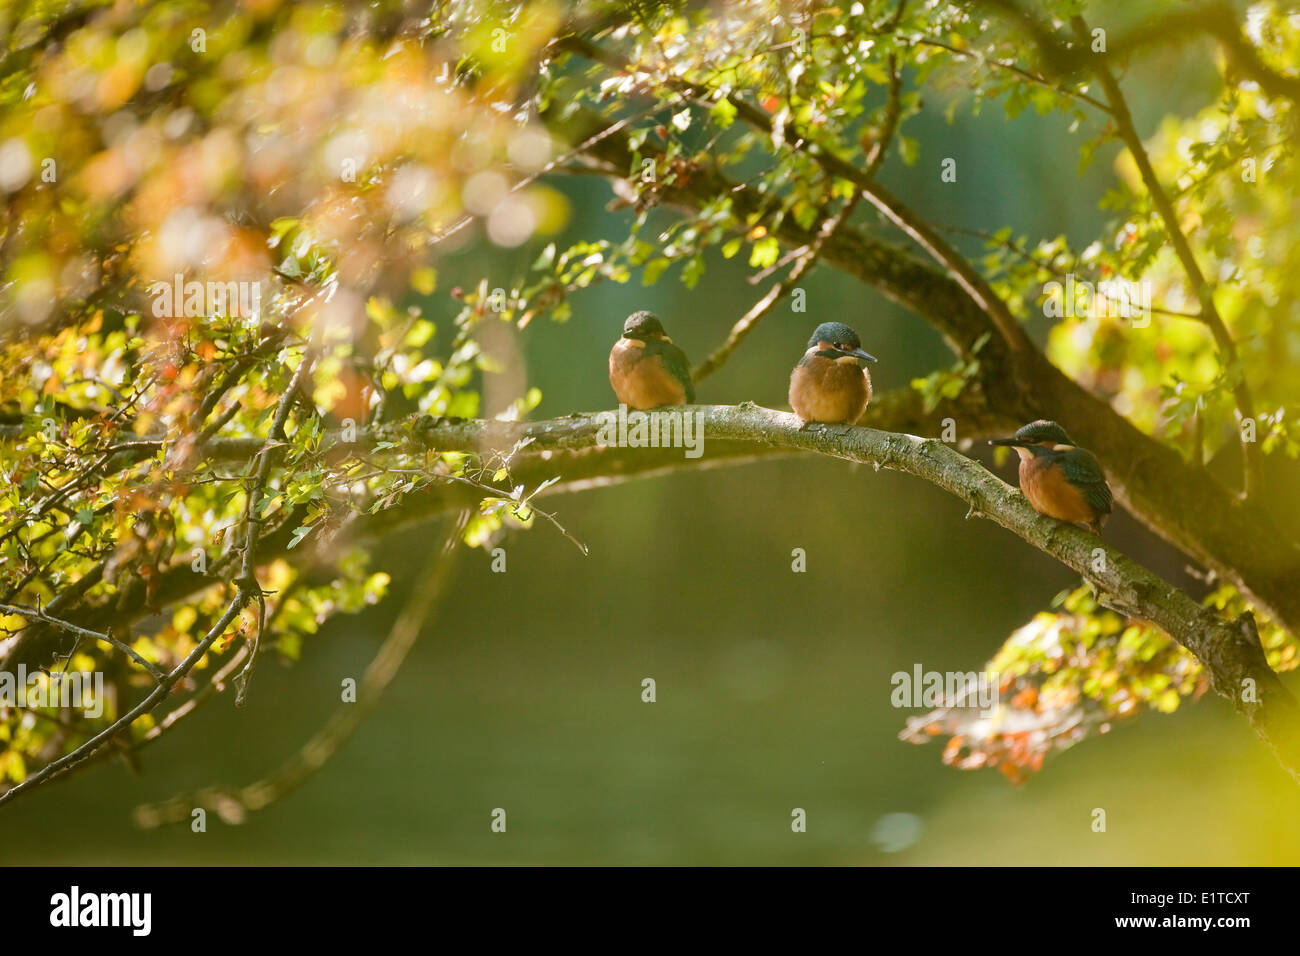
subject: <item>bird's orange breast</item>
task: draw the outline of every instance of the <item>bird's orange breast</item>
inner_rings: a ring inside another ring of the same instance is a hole
[[[854,423],[861,417],[871,397],[871,385],[868,373],[854,362],[838,362],[819,356],[814,356],[794,368],[791,377],[788,397],[792,409],[804,422],[841,423]]]
[[[644,410],[665,406],[685,404],[686,398],[684,386],[665,369],[659,357],[647,355],[644,346],[639,343],[633,344],[625,339],[620,339],[611,350],[609,363],[610,383],[619,401],[630,408]]]
[[[1021,489],[1030,503],[1038,512],[1059,520],[1087,524],[1093,522],[1096,517],[1083,491],[1071,484],[1059,467],[1054,467],[1049,460],[1041,457],[1021,460],[1019,474]]]

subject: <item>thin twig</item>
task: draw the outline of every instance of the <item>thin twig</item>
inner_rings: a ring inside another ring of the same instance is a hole
[[[49,615],[42,609],[4,604],[0,604],[0,612],[24,617],[28,619],[52,625],[76,635],[80,638],[87,638],[114,646],[126,654],[154,677],[155,681],[162,681],[167,675],[127,644],[114,637],[108,632],[97,632]]]
[[[953,55],[975,60],[979,64],[998,68],[1011,72],[1029,82],[1040,85],[1088,104],[1102,112],[1110,114],[1111,110],[1106,104],[1083,92],[1059,85],[1046,77],[1023,68],[1014,63],[985,56],[977,51],[961,49],[931,38],[918,38],[914,44],[941,49]]]
[[[856,206],[859,197],[855,195],[833,216],[825,220],[818,236],[813,243],[803,248],[793,268],[784,280],[777,283],[734,324],[725,341],[691,372],[692,380],[697,383],[720,369],[745,339],[778,302],[785,298],[814,264],[826,240],[831,237]]]
[[[939,226],[946,231],[980,238],[1012,253],[1022,260],[1062,280],[1068,278],[1070,274],[1062,268],[1053,265],[1051,260],[1044,261],[1010,239],[1000,239],[986,230],[974,229],[952,225]],[[1151,312],[1165,316],[1203,323],[1203,318],[1201,314],[1155,306],[1148,306]],[[1106,294],[1098,283],[1096,293],[1108,302],[1118,304],[1122,303]]]
[[[650,106],[635,114],[622,118],[561,155],[548,162],[541,168],[516,182],[510,189],[510,194],[525,188],[543,176],[562,166],[600,142],[627,127],[676,104],[671,101],[665,101]],[[475,214],[464,214],[450,225],[429,238],[427,245],[435,245],[458,233],[479,217]],[[558,48],[563,48],[563,44],[557,44]]]
[[[310,344],[304,352],[285,392],[281,397],[266,441],[255,457],[256,469],[251,485],[247,491],[243,544],[240,570],[236,579],[240,586],[256,597],[259,607],[257,630],[252,639],[252,651],[244,670],[239,674],[237,704],[244,704],[265,617],[265,604],[262,590],[256,576],[256,551],[259,534],[258,527],[263,520],[258,513],[261,497],[268,481],[274,453],[287,443],[285,427],[290,412],[299,397],[301,383],[312,360]]]

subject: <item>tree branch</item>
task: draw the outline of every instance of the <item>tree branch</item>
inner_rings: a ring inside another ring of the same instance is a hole
[[[88,638],[94,641],[108,644],[119,649],[158,681],[165,679],[166,675],[153,664],[142,656],[127,644],[115,638],[109,633],[102,633],[90,630],[49,615],[39,607],[32,608],[0,604],[0,613],[16,615],[32,620],[52,625],[82,638]]]
[[[989,319],[1014,355],[1037,351],[1018,321],[981,275],[941,236],[874,179],[874,170],[864,170],[822,147],[801,150],[828,175],[849,181],[890,220],[947,270],[959,287]],[[627,61],[618,54],[583,39],[568,37],[558,42],[558,48],[578,53],[617,72],[653,74],[651,69]],[[724,97],[736,110],[738,116],[754,129],[770,137],[775,133],[771,117],[736,94],[728,94]],[[714,94],[707,86],[670,76],[664,81],[674,89],[710,103]],[[787,134],[788,139],[815,145],[816,138],[792,125]]]
[[[815,263],[824,245],[843,225],[852,214],[862,195],[856,194],[832,216],[825,218],[813,243],[795,252],[795,264],[786,278],[772,287],[733,327],[724,343],[691,373],[697,383],[720,368],[769,311],[790,293]],[[901,115],[901,76],[895,55],[888,56],[889,88],[882,127],[871,147],[865,174],[873,180],[883,162],[898,127]],[[899,13],[903,10],[905,3],[899,3]]]
[[[846,202],[836,214],[826,219],[815,241],[798,252],[794,266],[786,278],[777,283],[735,323],[723,343],[690,373],[693,381],[698,383],[721,368],[739,346],[776,304],[789,295],[815,263],[826,241],[834,234],[856,206],[857,196]]]
[[[1025,69],[1014,63],[986,56],[976,51],[960,49],[949,44],[932,38],[919,38],[914,41],[914,45],[931,47],[943,50],[951,55],[976,61],[979,65],[997,68],[1012,72],[1023,80],[1047,88],[1085,103],[1104,113],[1111,112],[1106,104],[1081,91],[1058,85],[1048,78]]]
[[[544,495],[583,491],[690,468],[694,470],[739,465],[795,451],[736,441],[710,441],[708,455],[686,460],[679,449],[579,448],[570,452],[525,450],[510,468],[514,483],[534,487],[557,476],[562,480],[545,489]],[[75,620],[81,627],[121,629],[160,607],[170,606],[233,576],[240,551],[233,550],[209,565],[207,574],[194,571],[188,561],[180,561],[160,570],[151,593],[136,576],[120,584],[119,593],[86,598],[99,576],[95,571],[68,585],[46,609]],[[884,429],[936,435],[944,418],[961,422],[962,437],[974,439],[1008,433],[1017,423],[991,410],[978,387],[970,387],[957,397],[928,410],[919,392],[907,387],[875,396],[861,422]],[[462,508],[475,506],[487,493],[469,483],[439,482],[403,498],[399,504],[351,519],[340,532],[352,541],[372,540]],[[29,627],[11,644],[0,667],[37,666],[53,658],[60,648],[60,632],[49,625]],[[287,555],[293,543],[293,529],[302,523],[308,504],[294,507],[274,529],[263,534],[257,547],[261,561]],[[206,450],[208,460],[248,461],[264,444],[263,438],[214,439]],[[382,441],[404,440],[400,431],[382,426],[359,431],[357,446],[341,444],[341,433],[328,433],[323,441],[340,455],[370,448]],[[323,559],[309,542],[294,549],[295,561],[300,567]],[[438,441],[444,427],[474,424],[459,419],[421,419],[434,427],[425,431]],[[481,452],[508,452],[514,444],[490,445],[493,423],[487,421]],[[499,494],[507,496],[511,488],[503,487]]]
[[[481,453],[527,444],[528,456],[512,473],[515,480],[530,481],[540,474],[563,474],[564,482],[549,491],[577,489],[671,469],[746,460],[760,454],[814,453],[901,471],[932,482],[965,501],[971,512],[986,516],[1084,576],[1098,590],[1101,602],[1126,614],[1151,620],[1203,662],[1216,691],[1233,702],[1292,774],[1300,776],[1300,722],[1295,702],[1268,667],[1258,642],[1251,642],[1246,624],[1225,621],[1091,534],[1037,515],[1019,493],[980,466],[938,440],[864,427],[802,428],[795,416],[746,403],[740,406],[687,406],[675,411],[702,415],[701,426],[709,441],[709,455],[687,460],[680,449],[602,448],[598,440],[608,412],[528,423],[427,418],[417,434],[430,449]],[[447,509],[468,507],[484,495],[478,487],[438,485],[392,509],[355,521],[349,532],[357,538],[381,534]],[[193,664],[253,594],[242,589],[221,623],[145,702],[90,743],[97,747],[152,706]],[[876,410],[877,420],[900,412],[887,402]],[[288,541],[274,540],[264,554],[287,551]],[[168,580],[165,587],[182,591],[186,582]],[[69,765],[66,760],[49,765],[57,770]],[[1242,693],[1252,680],[1255,695]],[[87,753],[84,747],[73,753],[80,759]]]

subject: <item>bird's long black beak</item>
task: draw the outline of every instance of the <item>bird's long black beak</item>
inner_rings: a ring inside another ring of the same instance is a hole
[[[990,440],[988,444],[996,446],[1027,447],[1027,443],[1014,438],[1010,438]]]
[[[872,362],[878,362],[877,358],[871,355],[863,350],[859,348],[857,349],[849,350],[848,354],[861,359]]]

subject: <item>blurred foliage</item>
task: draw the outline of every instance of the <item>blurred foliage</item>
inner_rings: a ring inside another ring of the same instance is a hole
[[[111,608],[143,580],[147,621],[115,636],[164,671],[182,662],[228,602],[252,482],[249,464],[216,459],[196,440],[207,425],[224,439],[263,437],[299,363],[311,362],[274,476],[252,509],[268,534],[288,524],[290,548],[260,569],[269,607],[259,650],[293,660],[326,619],[382,599],[389,576],[340,536],[353,516],[399,507],[405,496],[441,480],[496,481],[466,536],[485,544],[505,521],[528,525],[527,493],[509,482],[508,461],[431,453],[396,431],[367,454],[331,452],[340,430],[408,420],[412,414],[473,417],[481,411],[475,373],[487,363],[473,331],[491,312],[482,293],[454,293],[448,333],[424,312],[438,287],[430,250],[447,237],[463,242],[468,215],[484,215],[488,240],[507,247],[556,230],[567,220],[560,194],[532,180],[551,157],[551,139],[526,113],[539,51],[558,27],[559,6],[450,7],[441,17],[410,18],[404,4],[9,4],[0,16],[7,51],[0,95],[0,163],[6,214],[0,240],[4,311],[0,401],[4,424],[0,593],[7,604],[54,607],[75,581],[79,607]],[[79,744],[118,716],[152,680],[137,663],[115,660],[110,646],[84,642],[63,666],[113,673],[101,718],[55,708],[0,708],[9,780]],[[256,607],[247,607],[182,686],[192,690],[257,629]],[[155,600],[155,588],[190,567],[207,581],[190,597]],[[531,388],[509,405],[511,415],[529,412],[541,397]],[[0,621],[0,635],[19,634],[28,621],[15,614]],[[494,23],[509,34],[508,56],[495,54]],[[146,716],[131,726],[138,739],[156,723]],[[213,305],[211,283],[230,297]]]
[[[962,769],[995,768],[1017,784],[1041,768],[1046,757],[1069,748],[1092,733],[1107,733],[1117,721],[1136,716],[1144,708],[1170,715],[1186,697],[1199,698],[1209,685],[1201,664],[1185,649],[1149,623],[1127,619],[1099,605],[1089,584],[1056,596],[1052,611],[1038,613],[1032,621],[1015,631],[982,671],[997,683],[999,694],[995,713],[984,715],[967,700],[945,701],[944,707],[909,720],[900,738],[917,744],[945,735],[944,762]],[[1265,618],[1257,622],[1270,665],[1280,671],[1296,668],[1297,643],[1284,631]],[[1206,604],[1235,617],[1248,608],[1231,587],[1220,587],[1206,598]]]

